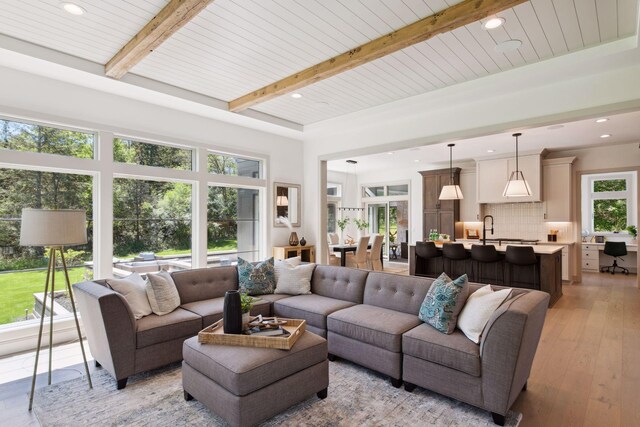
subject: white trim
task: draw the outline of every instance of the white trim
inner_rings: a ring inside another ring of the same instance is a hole
[[[637,225],[637,220],[634,214],[637,210],[636,190],[637,182],[637,173],[634,171],[626,171],[624,172],[616,172],[587,174],[583,175],[582,181],[583,203],[583,225],[588,223],[588,229],[591,235],[618,236],[625,236],[628,234],[622,229],[621,233],[607,232],[596,232],[594,229],[594,217],[593,202],[596,200],[627,199],[627,225]],[[622,191],[598,192],[593,192],[593,186],[595,181],[606,180],[620,180],[626,180],[626,190]]]

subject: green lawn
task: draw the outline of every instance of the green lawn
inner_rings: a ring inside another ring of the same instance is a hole
[[[33,293],[43,292],[46,278],[46,270],[37,271],[19,272],[0,274],[0,324],[10,323],[17,320],[24,320],[25,309],[32,311],[34,304]],[[72,284],[82,281],[85,270],[85,267],[77,267],[69,270],[69,276]],[[61,290],[66,289],[66,285],[64,275],[62,271],[57,271],[55,279],[56,290]]]

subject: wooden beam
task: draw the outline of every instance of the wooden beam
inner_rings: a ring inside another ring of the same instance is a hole
[[[329,59],[229,102],[229,111],[239,112],[252,106],[336,75],[415,44],[429,39],[441,33],[445,33],[495,14],[506,9],[513,7],[528,0],[466,0],[430,16]]]
[[[111,78],[119,79],[167,39],[190,21],[194,17],[208,6],[214,0],[172,0],[150,21],[105,65],[105,74]]]

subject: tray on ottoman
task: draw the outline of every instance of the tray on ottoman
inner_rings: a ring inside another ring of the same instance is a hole
[[[221,319],[198,333],[198,342],[210,344],[227,345],[287,350],[291,349],[300,336],[302,336],[306,329],[306,321],[302,319],[292,319],[278,318],[287,321],[286,325],[281,326],[290,334],[286,337],[270,336],[259,336],[239,334],[224,334]]]

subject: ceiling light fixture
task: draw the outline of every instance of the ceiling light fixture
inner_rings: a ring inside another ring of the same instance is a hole
[[[600,136],[600,138],[604,138],[603,139],[611,137],[611,134],[604,134]]]
[[[493,149],[489,149],[488,148],[487,153],[493,153],[496,151]]]
[[[608,121],[610,119],[606,118],[599,118],[601,119],[597,119],[596,122],[597,123],[603,123]]]
[[[519,170],[518,155],[518,137],[522,135],[521,133],[515,133],[512,135],[516,140],[516,170],[512,172],[503,192],[503,197],[522,197],[531,196],[531,190],[527,182],[524,177],[523,173]]]
[[[302,98],[303,95],[299,93],[293,93],[291,96],[292,98],[297,99]]]
[[[504,18],[496,17],[492,17],[484,22],[483,24],[483,28],[487,30],[495,29],[501,26],[505,23],[505,19]]]
[[[454,183],[454,175],[452,165],[452,149],[456,144],[447,144],[450,149],[450,181],[449,185],[443,186],[438,200],[460,200],[464,198],[461,190],[459,185]]]
[[[391,155],[395,154],[393,153],[395,152],[389,152],[386,154]]]
[[[78,5],[73,3],[66,2],[61,4],[62,8],[67,12],[71,14],[77,16],[81,16],[87,11]]]
[[[419,163],[421,161],[418,159],[414,159],[415,164],[416,163]]]
[[[517,49],[521,47],[522,43],[522,41],[514,39],[510,40],[508,40],[500,43],[495,46],[494,49],[497,53],[506,53],[517,50]]]

